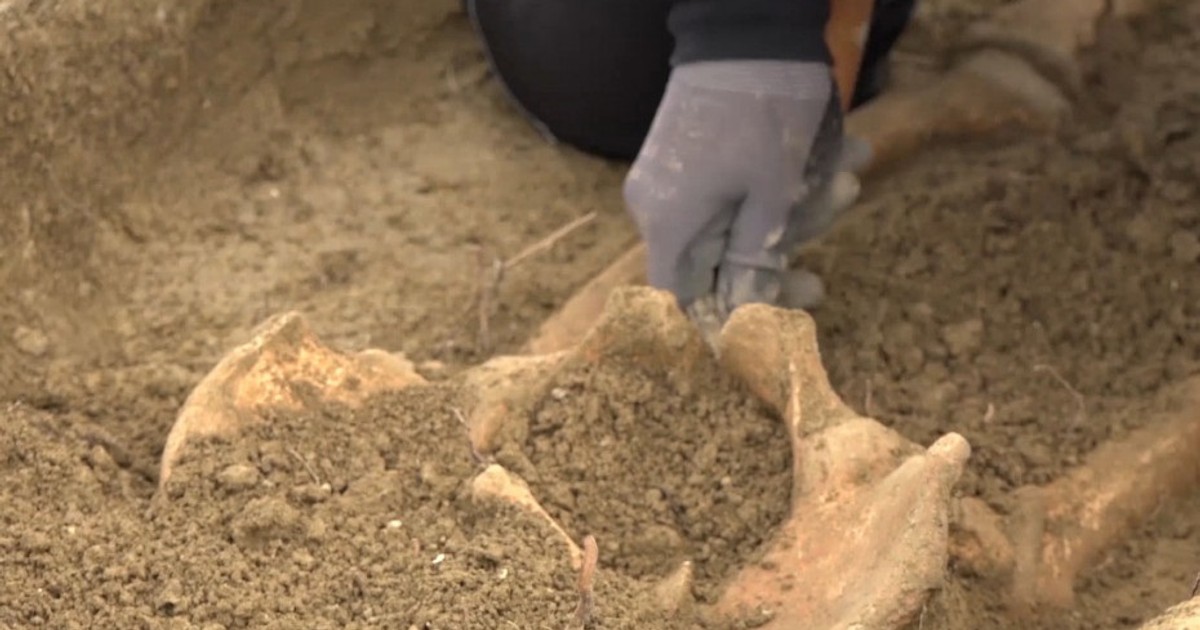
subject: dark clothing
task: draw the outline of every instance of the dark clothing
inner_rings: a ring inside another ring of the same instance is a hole
[[[781,59],[801,61],[829,61],[823,33],[829,10],[829,0],[465,0],[469,14],[482,40],[494,70],[517,105],[536,126],[552,138],[603,157],[630,160],[637,155],[663,97],[672,64],[721,59]],[[875,0],[875,12],[853,105],[860,104],[880,90],[887,53],[908,20],[916,0]]]
[[[670,4],[661,0],[467,0],[469,13],[483,41],[494,70],[512,98],[541,131],[556,139],[600,156],[629,160],[635,156],[647,132],[667,85],[673,41],[666,25]]]
[[[673,65],[701,61],[724,60],[773,60],[830,62],[830,54],[825,44],[824,29],[830,14],[829,0],[673,0],[667,23],[674,40],[674,49],[671,59]]]

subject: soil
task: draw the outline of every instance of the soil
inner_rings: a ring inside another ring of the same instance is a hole
[[[1198,19],[1195,9],[1175,7],[1176,21],[1165,18],[1133,28],[1114,25],[1104,32],[1106,49],[1093,57],[1097,67],[1077,122],[1058,136],[1024,141],[984,152],[952,147],[931,151],[915,166],[878,184],[838,229],[802,259],[826,277],[831,299],[816,313],[826,365],[844,396],[923,444],[950,430],[962,432],[974,446],[973,468],[963,490],[992,500],[1021,485],[1046,482],[1077,462],[1099,442],[1122,435],[1145,421],[1136,407],[1162,386],[1196,373],[1200,359],[1200,248],[1193,246],[1200,229],[1196,120],[1200,85],[1179,78],[1198,65],[1178,58],[1180,47],[1195,51],[1200,43],[1187,25]]]
[[[471,499],[468,482],[477,467],[460,424],[445,405],[446,392],[433,388],[378,397],[361,409],[280,416],[233,444],[211,441],[193,446],[174,472],[166,495],[146,513],[131,486],[138,484],[102,448],[62,439],[64,426],[51,417],[22,408],[11,410],[2,428],[3,472],[9,482],[0,547],[4,550],[5,580],[0,589],[0,627],[307,628],[497,628],[518,619],[528,628],[562,628],[572,619],[579,599],[565,547],[548,525],[511,506]],[[602,569],[596,581],[594,628],[672,627],[673,623],[650,611],[643,596],[649,586]],[[36,522],[21,523],[36,511]]]
[[[1200,51],[1200,8],[1176,2],[1156,16],[1131,24],[1105,24],[1076,120],[1059,134],[980,151],[972,147],[942,147],[868,188],[867,197],[834,232],[800,258],[826,278],[830,299],[815,313],[825,364],[839,392],[858,409],[925,445],[951,430],[966,436],[974,451],[959,491],[982,498],[1005,515],[1014,488],[1054,480],[1106,440],[1119,439],[1154,417],[1145,412],[1156,391],[1200,371],[1200,160],[1200,137],[1193,132],[1200,117],[1200,83],[1186,78],[1200,68],[1195,53],[1182,60],[1180,51]],[[1150,527],[1079,585],[1080,606],[1069,615],[1049,615],[1046,628],[1134,627],[1186,596],[1200,556],[1200,514],[1192,503],[1168,507],[1176,523],[1167,535]],[[966,584],[970,618],[954,620],[945,627],[1029,627],[999,614],[989,626],[977,613],[994,595],[983,586]],[[1191,568],[1177,566],[1170,555],[1140,551],[1168,548],[1193,559]],[[1126,574],[1114,580],[1114,566],[1124,566]]]
[[[605,564],[635,576],[664,577],[686,560],[693,563],[697,580],[695,594],[700,601],[715,602],[715,588],[738,566],[753,559],[788,514],[792,481],[790,444],[783,423],[727,377],[683,393],[666,382],[665,376],[618,366],[581,367],[555,378],[551,395],[534,410],[523,449],[534,470],[524,476],[551,515],[578,538],[591,533],[598,538]]]
[[[401,350],[437,381],[494,353],[514,351],[565,296],[636,241],[620,200],[621,166],[546,143],[508,106],[454,1],[240,2],[221,0],[57,2],[17,0],[0,4],[0,93],[5,123],[0,145],[0,443],[2,451],[0,627],[421,627],[561,626],[574,606],[574,577],[543,557],[548,532],[524,516],[463,501],[460,482],[474,469],[456,423],[416,393],[381,399],[362,412],[278,418],[271,428],[231,445],[202,445],[181,465],[170,502],[151,501],[158,450],[183,398],[218,359],[272,313],[301,310],[331,346]],[[940,146],[869,184],[863,203],[801,259],[825,277],[829,301],[816,312],[824,359],[836,388],[856,407],[925,445],[948,430],[965,434],[975,451],[960,490],[1005,512],[1010,489],[1051,480],[1102,444],[1146,423],[1142,408],[1159,387],[1200,371],[1200,135],[1200,6],[1175,0],[1141,23],[1103,28],[1074,121],[1053,137],[1014,139],[1007,147]],[[787,454],[759,448],[782,431],[729,385],[684,397],[644,374],[566,374],[559,386],[588,413],[576,417],[547,399],[533,421],[546,432],[526,442],[534,487],[575,536],[595,532],[601,542],[600,621],[606,627],[665,627],[642,613],[634,595],[681,556],[696,559],[702,598],[779,517]],[[1200,504],[1172,504],[1080,583],[1077,609],[1044,615],[1046,628],[1131,628],[1185,597],[1200,563]],[[997,2],[930,0],[897,59],[900,77],[928,74],[963,23]],[[473,302],[481,269],[592,210],[599,218],[507,275],[490,322],[491,348],[478,345]],[[958,575],[930,608],[925,627],[1026,628],[1031,622],[1008,618],[987,586]],[[661,516],[661,527],[632,537],[628,515],[645,506]],[[668,463],[700,453],[709,467]],[[603,502],[601,488],[625,500]]]

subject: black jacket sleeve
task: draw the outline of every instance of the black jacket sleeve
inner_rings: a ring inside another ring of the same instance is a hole
[[[729,59],[760,59],[831,62],[831,57],[824,39],[824,29],[830,14],[830,0],[672,0],[668,22],[675,44],[671,61],[673,65],[701,61]]]

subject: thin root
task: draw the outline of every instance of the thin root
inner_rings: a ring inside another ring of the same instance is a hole
[[[491,349],[490,324],[490,318],[499,290],[505,269],[504,262],[496,258],[489,262],[486,254],[482,248],[478,250],[477,258],[479,283],[478,306],[478,343],[480,351],[486,354]]]
[[[477,465],[481,465],[489,463],[490,459],[476,449],[475,445],[471,438],[470,425],[464,413],[458,407],[452,407],[451,411],[462,426],[466,432],[469,448],[473,459]]]
[[[864,403],[863,408],[865,415],[870,418],[875,418],[874,408],[873,385],[873,376],[870,376],[866,379],[865,384]]]
[[[1200,591],[1200,573],[1198,573],[1196,577],[1192,588],[1190,594],[1190,598],[1195,598]]]
[[[583,560],[578,581],[579,603],[575,615],[575,628],[585,628],[589,627],[595,604],[594,599],[594,580],[598,559],[598,547],[594,536],[588,535],[583,542]]]
[[[313,468],[308,461],[295,450],[291,448],[287,449],[288,454],[300,462],[314,484],[321,485],[320,479]]]
[[[1051,366],[1042,364],[1032,366],[1034,371],[1048,373],[1073,396],[1076,402],[1077,410],[1072,422],[1072,427],[1077,426],[1085,420],[1086,416],[1086,404],[1085,397],[1076,389]]]
[[[506,272],[550,248],[565,237],[594,220],[597,214],[593,211],[566,224],[507,260],[493,259],[490,262],[481,247],[477,254],[477,264],[479,269],[478,310],[479,350],[486,355],[491,350],[490,317]]]
[[[505,262],[503,266],[507,270],[515,267],[526,260],[551,247],[560,240],[580,228],[588,224],[596,218],[596,212],[593,211],[570,222],[527,248]]]

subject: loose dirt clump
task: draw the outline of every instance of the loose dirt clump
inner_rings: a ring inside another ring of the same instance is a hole
[[[379,397],[360,410],[330,409],[313,415],[275,414],[266,424],[232,444],[211,441],[193,446],[174,472],[165,499],[150,506],[122,489],[134,480],[100,447],[54,438],[51,418],[22,409],[10,410],[0,425],[0,460],[6,480],[0,549],[4,549],[6,578],[0,587],[0,627],[48,624],[53,627],[354,628],[429,628],[566,627],[580,599],[565,547],[548,525],[513,507],[473,500],[468,485],[477,467],[460,424],[444,403],[446,392],[434,389]],[[603,570],[596,584],[595,628],[672,627],[646,604],[649,585]]]
[[[595,534],[601,545],[601,563],[636,576],[661,577],[678,568],[681,561],[692,560],[697,572],[696,596],[711,601],[717,584],[739,565],[750,561],[787,515],[792,485],[791,448],[783,423],[727,377],[715,377],[684,392],[671,385],[665,375],[618,365],[575,368],[557,377],[550,395],[534,409],[523,449],[529,461],[531,487],[550,513],[575,535]]]

